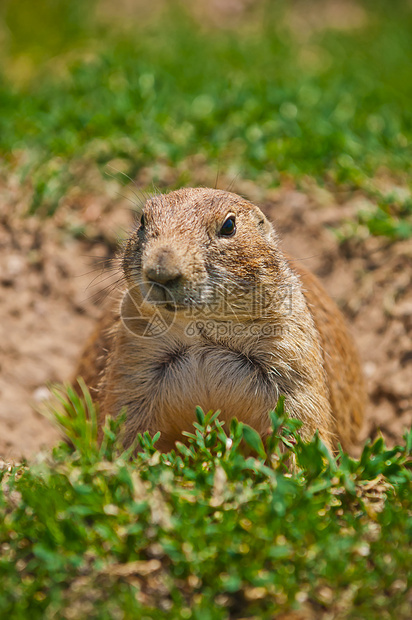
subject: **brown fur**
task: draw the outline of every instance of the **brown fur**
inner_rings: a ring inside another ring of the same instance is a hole
[[[160,432],[159,450],[171,449],[183,430],[191,430],[196,404],[207,411],[220,409],[223,421],[235,416],[265,434],[268,429],[268,411],[275,407],[279,394],[284,394],[287,411],[303,421],[302,436],[311,437],[317,428],[327,446],[333,450],[339,440],[347,450],[355,443],[362,422],[365,397],[359,359],[341,314],[315,277],[281,252],[273,227],[257,207],[233,193],[207,189],[186,189],[150,198],[144,208],[145,225],[134,231],[127,243],[122,260],[127,293],[118,304],[119,314],[107,313],[86,348],[76,375],[82,375],[100,404],[101,424],[107,414],[115,416],[126,406],[125,444],[130,445],[139,431]],[[145,337],[145,331],[157,311],[161,319],[172,324],[166,332],[155,337]],[[236,233],[232,236],[221,236],[220,228],[230,213],[236,217]]]

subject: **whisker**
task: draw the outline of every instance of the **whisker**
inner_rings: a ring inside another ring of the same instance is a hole
[[[95,304],[99,303],[106,300],[107,298],[114,290],[119,288],[120,283],[124,282],[124,277],[122,277],[110,284],[100,290],[95,292],[89,296],[85,298],[85,301],[90,301]]]
[[[110,279],[117,275],[119,272],[112,272],[101,279],[95,284],[96,281],[102,273],[95,276],[91,282],[87,285],[86,290],[87,290],[94,286],[98,286],[100,283],[105,282]]]
[[[142,208],[141,205],[137,204],[133,199],[126,195],[118,191],[116,191],[117,196],[119,196],[130,202],[135,208],[133,209],[128,209],[130,212],[135,213],[137,207],[137,209]],[[122,207],[125,208],[127,207]]]
[[[216,191],[217,187],[219,178],[220,171],[220,168],[219,165],[217,171],[216,176],[214,188]]]
[[[236,181],[239,178],[240,174],[240,170],[233,178],[228,187],[226,191],[231,192]]]
[[[143,190],[138,187],[135,180],[131,178],[128,174],[115,168],[109,164],[106,166],[111,169],[118,174],[123,175],[127,179],[135,186],[137,190],[141,195],[139,196],[135,191],[131,190],[137,202],[135,203],[129,198],[125,196],[122,196],[129,200],[141,211],[147,199],[144,194]],[[116,177],[112,174],[110,174],[106,169],[105,173],[112,178],[116,180]]]
[[[98,270],[102,275],[105,271],[105,268],[103,267],[97,266],[97,267],[88,271],[77,274],[74,274],[73,278],[78,278],[87,276],[91,274],[95,274]]]
[[[87,254],[82,254],[78,255],[81,256],[83,258],[87,258],[92,259],[97,262],[108,261],[114,260],[112,259],[115,257],[111,257]]]

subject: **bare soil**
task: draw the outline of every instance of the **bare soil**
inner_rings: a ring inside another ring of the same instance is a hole
[[[23,216],[26,194],[13,178],[0,185],[1,210],[0,215],[0,457],[7,460],[33,457],[42,447],[51,447],[59,438],[49,419],[36,412],[40,402],[48,395],[47,384],[71,379],[80,352],[105,304],[105,300],[118,276],[105,269],[107,260],[113,257],[119,238],[124,237],[134,220],[129,203],[112,192],[107,196],[74,192],[65,198],[55,215],[46,219]],[[362,197],[354,195],[337,196],[310,185],[300,192],[290,185],[263,193],[253,183],[237,182],[233,189],[260,204],[274,222],[283,240],[283,247],[318,275],[329,293],[343,310],[359,347],[370,398],[363,438],[376,435],[379,429],[390,444],[401,441],[404,430],[412,424],[412,241],[392,243],[383,238],[352,239],[340,245],[331,229],[354,217]],[[214,180],[200,176],[199,183],[214,184]],[[144,174],[137,184],[146,182]]]

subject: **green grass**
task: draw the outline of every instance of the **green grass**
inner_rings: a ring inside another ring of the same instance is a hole
[[[412,200],[411,195],[403,196],[395,191],[385,195],[377,194],[377,207],[367,211],[360,211],[359,218],[361,224],[365,224],[371,234],[385,236],[391,239],[405,239],[412,236]]]
[[[160,161],[174,167],[196,154],[222,172],[258,180],[264,186],[279,183],[285,174],[298,180],[307,174],[320,181],[352,187],[363,186],[383,168],[398,177],[410,173],[412,157],[412,83],[409,76],[412,63],[412,8],[408,2],[361,1],[366,17],[358,28],[339,31],[325,27],[304,37],[290,26],[287,2],[262,2],[235,28],[218,28],[197,22],[173,2],[157,18],[140,22],[137,16],[127,19],[127,27],[110,24],[93,14],[94,3],[40,0],[35,13],[27,4],[8,3],[3,11],[8,34],[3,43],[5,62],[0,82],[0,152],[33,186],[32,210],[53,211],[70,183],[82,183],[83,168],[79,173],[76,161],[97,164],[103,169],[112,160],[133,177],[142,166],[152,166],[155,181],[162,182],[155,168]],[[182,180],[190,183],[193,170]],[[34,34],[38,28],[42,46]]]
[[[366,620],[380,618],[410,619],[411,556],[412,506],[410,458],[412,433],[405,435],[405,445],[388,450],[381,439],[366,446],[359,461],[342,454],[333,460],[316,436],[311,443],[303,443],[296,433],[296,421],[286,419],[281,401],[271,417],[274,430],[265,447],[254,430],[233,420],[226,432],[215,416],[199,411],[193,434],[188,435],[188,445],[179,444],[169,455],[157,452],[148,434],[141,438],[143,449],[137,456],[122,452],[117,443],[122,421],[108,423],[102,446],[96,444],[95,412],[89,398],[87,407],[70,390],[69,397],[60,394],[65,412],[55,413],[74,445],[61,444],[46,461],[30,467],[16,467],[0,474],[0,616],[6,618],[199,618],[272,618],[281,611],[310,607],[315,615]],[[248,447],[249,456],[245,456],[242,444]]]

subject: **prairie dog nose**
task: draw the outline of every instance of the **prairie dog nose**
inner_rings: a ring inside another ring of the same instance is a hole
[[[148,280],[163,285],[167,285],[180,279],[182,275],[182,271],[178,264],[178,258],[173,250],[169,248],[159,248],[146,262],[143,269],[144,274]]]

